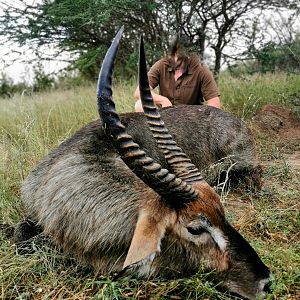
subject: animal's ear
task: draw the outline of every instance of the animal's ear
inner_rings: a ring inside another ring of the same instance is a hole
[[[158,220],[157,216],[154,216],[143,210],[144,211],[140,211],[138,219],[134,233],[128,253],[125,261],[123,267],[123,272],[136,267],[140,267],[139,271],[140,275],[144,276],[149,274],[151,268],[151,264],[157,253],[160,252],[160,243],[165,233],[166,227],[166,220],[162,219]]]

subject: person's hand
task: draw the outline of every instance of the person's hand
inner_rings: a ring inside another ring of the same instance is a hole
[[[157,104],[161,106],[161,107],[165,107],[172,106],[172,104],[170,100],[166,97],[162,96],[160,96],[158,102],[157,100]]]
[[[163,96],[158,95],[160,96],[156,98],[155,104],[159,107],[165,107],[172,106],[172,104],[168,98]],[[138,112],[143,112],[143,108],[142,105],[141,100],[137,100],[135,104],[135,111]]]

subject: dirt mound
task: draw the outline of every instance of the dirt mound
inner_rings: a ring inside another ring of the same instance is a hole
[[[298,130],[300,135],[300,120],[293,112],[293,111],[283,107],[274,105],[265,105],[255,113],[254,120],[256,126],[258,126],[260,130],[269,132],[270,133],[275,133],[281,135],[285,135],[289,131],[293,131]]]
[[[300,170],[300,118],[291,110],[280,106],[272,105],[266,105],[257,111],[253,119],[253,125],[259,135],[259,139],[264,142],[260,147],[266,146],[268,155],[263,164],[268,166],[277,164],[283,161],[294,169],[296,170]]]
[[[273,138],[282,143],[282,144],[287,143],[290,145],[295,145],[292,148],[300,150],[300,118],[291,110],[280,106],[272,105],[266,105],[257,111],[253,119],[255,128],[264,135],[266,139]]]

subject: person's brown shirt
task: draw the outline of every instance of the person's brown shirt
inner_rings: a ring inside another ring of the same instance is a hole
[[[148,73],[149,83],[152,89],[159,86],[159,94],[168,98],[173,105],[183,104],[187,104],[191,105],[196,104],[202,104],[204,100],[208,100],[219,96],[219,93],[217,85],[210,70],[205,66],[201,64],[199,57],[196,55],[192,55],[188,60],[186,68],[181,76],[175,81],[174,74],[175,74],[175,70],[170,58],[165,57],[156,62],[151,68]]]

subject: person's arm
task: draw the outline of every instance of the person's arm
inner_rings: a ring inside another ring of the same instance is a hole
[[[158,94],[153,89],[159,85],[160,72],[161,73],[162,60],[159,60],[151,67],[148,73],[148,76],[151,94],[153,98],[154,103],[159,106],[165,107],[167,106],[171,106],[172,104],[168,98]],[[134,95],[136,102],[135,107],[135,111],[138,112],[142,112],[143,110],[140,98],[140,94],[139,87],[137,87]]]
[[[220,109],[221,105],[220,96],[217,84],[211,72],[206,66],[202,65],[201,80],[201,88],[202,94],[205,100],[207,105],[212,106],[213,106]]]
[[[213,106],[220,109],[221,107],[221,102],[219,97],[216,97],[212,98],[206,101],[207,105],[212,106]]]
[[[155,104],[163,107],[170,106],[172,106],[172,104],[168,98],[160,95],[154,92],[153,89],[150,89],[153,100]],[[139,86],[138,86],[135,91],[135,92],[134,96],[136,100],[135,107],[135,111],[138,112],[143,112],[142,104],[140,99],[140,95]]]

